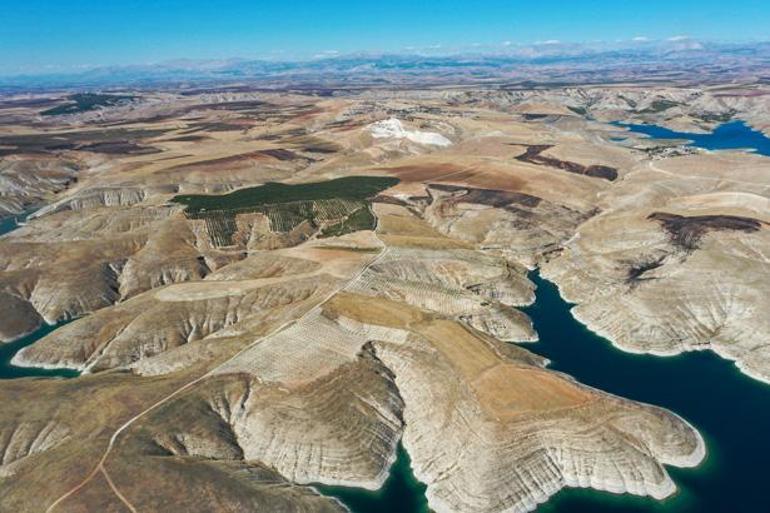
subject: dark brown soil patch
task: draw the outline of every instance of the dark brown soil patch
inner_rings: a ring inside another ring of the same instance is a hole
[[[295,134],[283,141],[283,142],[292,146],[302,151],[313,153],[326,154],[333,154],[342,150],[342,147],[334,142],[328,141],[319,137],[300,134]]]
[[[0,136],[0,148],[0,156],[23,153],[28,154],[43,154],[54,151],[83,149],[87,151],[97,151],[103,153],[121,153],[118,149],[123,145],[127,153],[146,152],[145,147],[140,144],[141,140],[159,136],[165,134],[166,130],[128,129],[120,128],[99,130],[11,135]],[[154,148],[149,151],[154,152]]]
[[[272,153],[282,150],[259,150],[225,157],[224,157],[183,164],[166,169],[165,171],[174,171],[200,169],[213,168],[211,167],[226,168],[241,167],[251,165],[256,162],[265,161],[271,158],[279,158]],[[278,160],[289,160],[285,154],[281,154],[285,157]]]
[[[710,231],[740,231],[748,233],[759,231],[764,223],[756,219],[746,217],[727,215],[682,216],[663,212],[653,212],[646,219],[657,221],[668,233],[670,241],[673,245],[687,252],[691,252],[698,249],[701,238]]]
[[[662,256],[642,260],[637,262],[631,262],[627,271],[626,282],[627,283],[633,286],[642,281],[652,279],[648,277],[643,277],[643,275],[649,271],[656,269],[663,266],[667,255],[660,255]]]
[[[474,188],[444,184],[430,184],[429,188],[435,190],[457,194],[455,202],[479,204],[510,210],[518,214],[530,214],[526,211],[522,211],[519,207],[534,208],[538,206],[542,200],[538,197],[522,193],[498,190]]]
[[[99,153],[117,155],[123,154],[128,155],[141,155],[159,153],[162,151],[150,146],[142,146],[133,142],[123,141],[116,141],[114,142],[99,142],[76,147],[77,150]]]
[[[209,137],[200,135],[185,135],[187,136],[182,136],[170,139],[167,141],[176,142],[198,142],[204,140],[210,139]]]
[[[613,181],[617,179],[618,173],[616,168],[602,165],[592,165],[586,166],[575,162],[565,161],[541,154],[552,147],[552,145],[529,145],[524,153],[516,157],[517,160],[537,165],[547,166],[557,168],[571,173]]]
[[[305,158],[289,150],[280,148],[278,149],[274,149],[260,150],[259,154],[260,153],[266,156],[272,157],[278,160],[283,161],[290,161],[295,160],[302,159]]]

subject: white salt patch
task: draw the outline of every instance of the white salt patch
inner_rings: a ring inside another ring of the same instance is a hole
[[[376,122],[368,126],[371,133],[374,138],[389,138],[406,139],[419,144],[439,146],[445,147],[451,145],[451,141],[442,135],[437,133],[412,130],[406,130],[399,119],[391,118],[390,119]]]

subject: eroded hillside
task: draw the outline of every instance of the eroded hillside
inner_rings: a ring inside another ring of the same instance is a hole
[[[527,512],[567,485],[664,498],[676,490],[665,466],[689,467],[700,463],[706,450],[698,432],[675,413],[601,392],[548,369],[546,360],[525,348],[538,337],[521,307],[535,301],[527,270],[538,265],[572,303],[580,320],[624,349],[662,353],[708,348],[734,360],[751,376],[770,380],[770,354],[754,333],[768,331],[768,165],[763,158],[738,152],[713,154],[630,135],[605,121],[650,119],[671,126],[708,128],[728,112],[766,129],[766,96],[706,91],[598,88],[508,93],[484,91],[360,92],[339,97],[253,92],[147,93],[81,113],[67,107],[53,115],[20,106],[6,117],[31,121],[2,128],[2,205],[9,212],[39,207],[23,226],[0,238],[0,310],[0,337],[8,342],[46,323],[75,319],[15,355],[16,365],[78,368],[84,375],[71,380],[0,380],[0,396],[8,406],[0,416],[0,509],[40,511],[341,511],[343,506],[310,487],[316,483],[376,488],[383,483],[401,440],[435,512]]]

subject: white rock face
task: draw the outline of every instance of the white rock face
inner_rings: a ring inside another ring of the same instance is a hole
[[[379,296],[398,301],[405,301],[428,311],[459,320],[467,325],[505,341],[535,341],[537,337],[528,318],[511,306],[531,303],[532,290],[524,277],[507,268],[505,261],[481,253],[462,250],[444,251],[430,251],[400,248],[391,251],[347,289],[360,294]]]
[[[770,236],[767,202],[770,195],[765,177],[770,168],[763,158],[737,153],[668,159],[640,169],[629,179],[609,190],[602,200],[606,206],[603,214],[581,225],[577,234],[556,257],[542,263],[543,275],[558,284],[564,298],[577,305],[572,312],[576,318],[623,350],[667,356],[695,350],[712,350],[724,358],[734,361],[740,370],[755,379],[770,382],[770,353],[766,335],[770,330],[770,283],[767,279]],[[678,224],[662,223],[667,213]]]
[[[693,466],[701,461],[705,452],[703,441],[692,427],[670,412],[615,397],[582,386],[560,375],[500,356],[495,346],[472,341],[455,328],[440,322],[423,327],[421,335],[413,337],[405,344],[375,342],[378,357],[395,375],[395,381],[404,401],[404,446],[409,452],[416,477],[427,485],[426,495],[432,510],[441,513],[483,512],[488,513],[521,513],[532,510],[563,487],[581,487],[662,498],[674,493],[675,486],[662,465]]]
[[[443,147],[451,146],[451,141],[442,135],[434,132],[426,132],[414,130],[406,130],[400,120],[391,117],[390,119],[376,122],[372,124],[368,127],[373,137],[378,139],[387,138],[406,139],[415,143]]]

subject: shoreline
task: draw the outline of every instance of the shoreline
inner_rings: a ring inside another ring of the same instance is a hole
[[[625,345],[617,341],[609,334],[600,329],[591,327],[589,322],[582,318],[576,308],[581,304],[574,301],[567,296],[558,282],[553,280],[541,272],[542,268],[535,268],[541,278],[547,281],[555,286],[561,298],[570,306],[569,311],[572,317],[590,332],[606,341],[613,347],[627,354],[652,356],[664,358],[709,351],[725,361],[733,363],[734,367],[743,375],[766,385],[770,385],[770,376],[762,376],[746,368],[745,364],[739,359],[720,351],[719,347],[712,344],[703,345],[667,351],[659,350],[644,350],[631,346]]]
[[[74,366],[44,363],[34,362],[24,359],[23,353],[28,346],[25,346],[17,351],[10,360],[8,364],[20,369],[32,369],[55,370],[70,370],[80,373],[81,375],[87,373],[87,366],[83,365]],[[33,342],[30,346],[35,343]]]
[[[536,510],[539,506],[548,502],[561,491],[567,489],[583,489],[595,492],[605,492],[617,495],[625,495],[662,501],[677,494],[679,489],[671,476],[668,468],[684,469],[700,467],[707,460],[708,452],[704,436],[695,425],[670,409],[645,402],[624,397],[581,382],[569,373],[554,368],[549,371],[559,374],[594,393],[610,397],[620,402],[635,404],[662,415],[670,416],[682,423],[693,440],[694,445],[689,453],[680,455],[662,454],[657,456],[665,476],[659,483],[650,483],[643,480],[631,481],[608,479],[594,482],[590,474],[583,476],[570,474],[561,468],[561,484],[539,490],[538,494],[527,497],[522,501],[503,510],[502,513],[525,513]],[[436,513],[454,513],[458,510],[454,505],[446,503],[432,493],[429,485],[425,493],[430,509]],[[414,477],[422,483],[435,482],[429,479],[430,475],[413,468]],[[566,305],[571,317],[573,304],[563,298],[556,284],[547,280],[556,287],[560,298]],[[535,345],[532,350],[545,360],[545,367],[550,367],[551,359],[538,353]],[[408,443],[406,440],[401,443],[408,454]],[[540,273],[540,268],[534,268],[531,272]],[[537,305],[537,298],[530,306]]]
[[[42,323],[37,329],[11,342],[0,343],[0,354],[3,354],[0,370],[0,379],[13,379],[25,377],[53,377],[70,378],[79,376],[87,372],[86,366],[82,365],[70,366],[58,364],[49,364],[30,361],[24,358],[24,351],[46,336],[52,333],[70,321],[64,321],[54,324]]]

